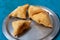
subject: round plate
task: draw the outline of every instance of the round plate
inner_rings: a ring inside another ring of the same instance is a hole
[[[11,23],[12,21],[17,20],[19,19],[9,19],[9,17],[7,17],[4,19],[3,26],[3,30],[2,28],[3,32],[4,36],[5,35],[7,39],[14,40],[14,39],[21,40],[42,40],[40,39],[45,40],[50,40],[54,38],[58,32],[60,27],[59,26],[59,20],[57,16],[54,12],[47,8],[42,6],[40,6],[42,9],[48,12],[49,12],[49,14],[52,24],[53,24],[53,28],[47,28],[40,25],[39,25],[33,21],[32,22],[30,26],[32,28],[30,29],[24,34],[18,38],[17,38],[12,35],[13,31],[13,29]]]

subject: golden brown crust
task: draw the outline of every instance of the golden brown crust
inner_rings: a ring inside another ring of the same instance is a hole
[[[38,23],[38,24],[42,24],[46,27],[52,27],[51,21],[49,15],[49,13],[47,12],[42,12],[37,14],[33,16],[32,15],[32,19]]]
[[[32,16],[39,13],[44,11],[44,10],[37,6],[30,6],[28,10],[29,17],[31,18],[31,16]]]
[[[12,12],[11,13],[9,16],[11,16],[21,18],[26,19],[26,12],[29,6],[27,3],[26,5],[20,6],[19,6]]]
[[[31,28],[29,27],[31,22],[29,19],[29,21],[25,20],[18,20],[13,22],[12,21],[12,25],[14,32],[13,30],[13,35],[16,36],[17,36],[23,32],[23,30]]]
[[[30,6],[28,10],[29,17],[33,20],[39,24],[42,24],[47,27],[52,27],[51,21],[49,15],[50,14],[41,8],[36,6]]]

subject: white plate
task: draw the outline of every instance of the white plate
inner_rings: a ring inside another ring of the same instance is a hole
[[[31,28],[31,29],[27,31],[29,32],[27,32],[23,35],[18,38],[13,37],[12,33],[13,31],[13,29],[11,23],[13,21],[18,19],[12,19],[10,20],[7,16],[4,20],[3,25],[3,30],[2,28],[3,32],[4,36],[5,35],[7,39],[12,40],[16,40],[14,39],[19,40],[51,40],[55,37],[58,32],[60,27],[59,26],[59,20],[57,16],[54,12],[47,8],[42,6],[40,6],[41,8],[48,12],[49,12],[50,18],[53,25],[53,26],[52,30],[51,28],[49,28],[41,27],[43,26],[36,24],[33,20],[30,26]]]

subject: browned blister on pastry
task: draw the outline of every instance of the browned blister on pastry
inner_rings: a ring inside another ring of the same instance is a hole
[[[11,16],[21,18],[26,19],[26,12],[29,6],[27,3],[26,5],[20,6],[19,6],[12,12],[11,13],[9,16]]]
[[[22,32],[23,34],[24,30],[31,28],[29,27],[31,22],[30,20],[16,20],[18,21],[13,21],[12,23],[13,31],[13,35],[15,36],[19,36]]]

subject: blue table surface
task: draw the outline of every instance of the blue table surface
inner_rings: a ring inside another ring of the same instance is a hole
[[[34,5],[38,5],[45,6],[49,8],[57,14],[60,19],[60,0],[0,0],[0,40],[7,40],[7,38],[3,35],[2,30],[2,24],[5,17],[18,6],[20,6],[28,3],[29,4]],[[60,30],[59,32],[53,40],[60,40]]]

